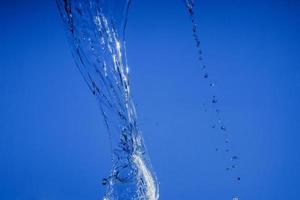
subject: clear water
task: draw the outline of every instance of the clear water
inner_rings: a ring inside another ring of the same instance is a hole
[[[57,0],[57,4],[62,18],[67,30],[69,38],[72,48],[72,52],[78,68],[90,90],[97,100],[106,126],[110,137],[112,156],[112,168],[108,176],[102,180],[102,184],[107,187],[103,200],[155,200],[159,198],[157,181],[152,169],[140,131],[137,125],[135,107],[130,92],[129,75],[129,69],[126,58],[126,50],[125,31],[127,20],[127,15],[131,0],[89,0],[85,1],[75,0]],[[214,131],[220,133],[224,136],[224,144],[225,148],[216,147],[216,152],[223,150],[227,153],[230,164],[224,169],[227,171],[234,171],[238,166],[238,157],[232,154],[229,137],[229,132],[221,116],[221,111],[217,95],[212,95],[210,99],[203,103],[206,112],[210,107],[215,116],[215,122],[210,126]],[[207,82],[209,88],[214,89],[216,84],[210,75],[208,69],[204,63],[194,8],[195,4],[193,0],[184,0],[185,5],[192,23],[192,33],[198,54],[198,58],[202,72],[202,76]],[[240,183],[241,177],[234,173],[234,180]],[[240,198],[236,196],[232,200],[237,200]]]
[[[90,90],[97,100],[106,126],[109,133],[111,143],[112,159],[112,167],[110,172],[107,177],[103,179],[102,184],[107,188],[103,200],[155,200],[159,198],[157,181],[152,169],[141,134],[137,124],[135,108],[130,92],[129,75],[128,77],[129,70],[126,59],[125,34],[125,30],[127,19],[127,14],[130,3],[130,0],[88,0],[84,1],[76,0],[57,0],[57,4],[64,23],[67,28],[68,35],[72,48],[72,52],[78,68]]]

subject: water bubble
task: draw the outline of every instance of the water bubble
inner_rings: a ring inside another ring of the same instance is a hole
[[[210,83],[210,87],[214,87],[215,85],[215,83]]]

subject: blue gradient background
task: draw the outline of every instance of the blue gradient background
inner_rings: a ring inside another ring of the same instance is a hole
[[[210,133],[208,116],[203,110],[202,101],[209,92],[203,81],[192,36],[190,21],[182,2],[173,0],[134,0],[130,11],[127,33],[128,54],[131,71],[130,75],[134,99],[136,103],[140,125],[160,184],[160,195],[162,200],[198,200],[202,199],[229,200],[236,193],[240,195],[242,200],[264,200],[299,199],[300,135],[300,105],[300,46],[300,2],[295,0],[283,1],[236,1],[198,0],[196,9],[204,58],[211,71],[210,75],[217,81],[218,96],[223,115],[231,135],[233,146],[232,150],[240,157],[239,173],[242,179],[240,184],[236,184],[231,173],[224,171],[228,160],[224,154],[215,152],[216,147],[222,148],[222,138]],[[97,105],[73,63],[63,26],[60,20],[54,0],[34,1],[1,1],[0,12],[0,200],[78,200],[101,199],[104,190],[100,180],[107,175],[110,167],[108,139]]]

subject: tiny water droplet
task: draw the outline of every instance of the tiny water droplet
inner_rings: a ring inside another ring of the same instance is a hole
[[[103,178],[102,181],[102,185],[106,185],[108,182],[109,181],[105,178]]]
[[[216,147],[215,151],[219,151],[218,147],[217,149]]]
[[[232,159],[233,160],[237,160],[239,158],[236,156],[232,156],[231,160]]]
[[[215,85],[215,83],[210,83],[210,87],[214,87]]]
[[[208,78],[208,73],[205,73],[204,76],[204,78]]]
[[[217,103],[218,101],[216,98],[216,96],[213,96],[212,101],[213,104]]]
[[[242,180],[241,179],[238,175],[237,180],[238,181]]]
[[[220,128],[222,131],[226,131],[227,130],[225,126],[221,126]]]

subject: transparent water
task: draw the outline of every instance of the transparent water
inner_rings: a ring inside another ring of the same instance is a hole
[[[72,52],[78,68],[89,88],[98,101],[101,112],[110,137],[112,156],[112,167],[108,176],[104,178],[102,184],[107,187],[104,199],[109,200],[121,199],[122,200],[155,200],[159,198],[157,182],[152,169],[140,131],[137,124],[135,108],[130,92],[129,75],[128,77],[129,70],[126,59],[125,34],[125,29],[127,21],[127,14],[130,3],[130,0],[91,0],[87,1],[73,0],[57,0],[57,4],[62,18],[67,28],[68,35],[72,48]]]
[[[75,0],[57,0],[57,4],[62,18],[67,28],[69,38],[72,48],[72,52],[78,68],[90,90],[96,98],[103,116],[104,121],[110,137],[112,156],[112,167],[108,176],[102,180],[102,184],[107,188],[104,196],[104,200],[113,200],[117,199],[126,200],[157,200],[159,196],[157,180],[153,172],[142,137],[141,132],[138,127],[134,104],[130,92],[129,69],[126,57],[126,50],[125,31],[127,20],[127,15],[131,1],[129,0],[89,0],[85,1]],[[228,130],[220,114],[221,112],[218,96],[214,94],[210,99],[203,103],[206,112],[210,107],[215,116],[215,121],[210,127],[217,132],[221,132],[224,137],[225,148],[216,147],[216,152],[223,150],[228,153],[228,157],[231,163],[226,169],[226,171],[234,171],[238,166],[238,157],[232,154],[230,143]],[[193,0],[184,0],[184,4],[190,17],[192,24],[192,34],[198,54],[198,58],[202,71],[202,76],[206,81],[209,88],[214,89],[216,84],[210,75],[208,69],[204,63],[194,8],[195,4]],[[233,174],[235,182],[239,182],[242,179],[237,174]],[[240,198],[236,196],[232,200],[237,200]]]

